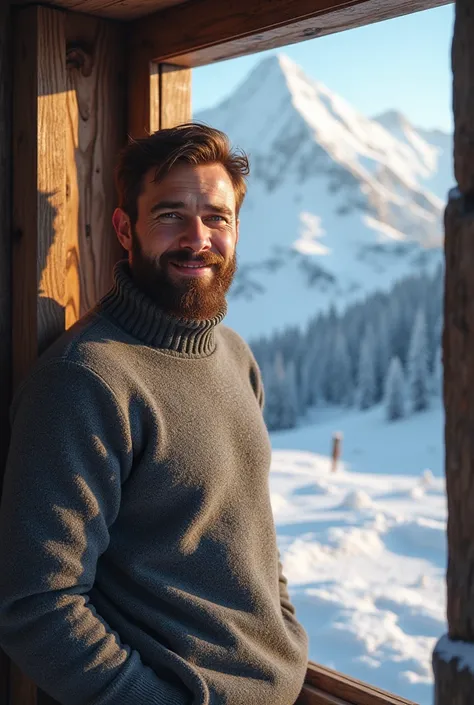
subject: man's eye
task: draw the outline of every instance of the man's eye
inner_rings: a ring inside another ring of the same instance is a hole
[[[224,216],[215,214],[217,215],[215,215],[209,216],[209,219],[212,220],[216,219],[219,221],[225,221],[225,220]]]
[[[159,215],[160,219],[172,219],[179,218],[179,216],[177,213],[173,212],[168,212],[170,213],[163,213]]]

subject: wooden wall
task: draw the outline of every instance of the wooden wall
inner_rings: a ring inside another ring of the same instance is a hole
[[[17,12],[15,38],[15,64],[13,204],[13,268],[13,315],[14,384],[21,380],[39,353],[91,306],[110,287],[113,264],[121,255],[110,221],[115,202],[113,169],[116,153],[125,140],[125,99],[122,40],[122,28],[110,22],[40,7],[32,6]]]
[[[165,63],[158,64],[150,60],[147,54],[142,54],[134,49],[135,39],[133,35],[129,39],[129,52],[131,57],[128,68],[128,132],[131,137],[137,138],[145,136],[157,130],[172,127],[180,123],[188,122],[191,118],[191,70]]]
[[[113,171],[117,152],[126,141],[126,112],[124,30],[120,25],[91,17],[68,13],[65,22],[65,34],[67,57],[67,91],[66,102],[67,124],[66,143],[67,147],[66,170],[67,177],[66,230],[67,243],[65,264],[66,269],[65,324],[68,328],[77,318],[94,305],[110,286],[113,266],[122,254],[111,223],[111,217],[115,204],[115,193]]]
[[[10,355],[11,306],[10,289],[10,243],[11,239],[10,216],[10,140],[11,118],[11,36],[10,15],[7,3],[1,3],[0,8],[0,199],[0,429],[0,482],[8,445],[8,412],[10,397],[11,360]],[[8,693],[9,670],[7,658],[0,651],[0,703],[7,703]]]
[[[435,705],[469,705],[473,702],[474,684],[474,672],[466,665],[462,654],[474,650],[474,400],[474,16],[472,0],[457,0],[455,25],[452,49],[454,129],[454,160],[456,188],[451,191],[445,214],[445,253],[446,259],[443,345],[446,469],[446,484],[448,504],[448,529],[447,605],[448,633],[437,645],[433,658],[435,678]]]

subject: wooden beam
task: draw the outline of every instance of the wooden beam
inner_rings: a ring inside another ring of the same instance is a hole
[[[86,14],[93,16],[126,21],[152,13],[169,6],[182,2],[184,0],[135,0],[127,2],[123,0],[43,0],[42,4],[60,7],[78,13]],[[32,0],[13,0],[12,5],[23,5],[30,4]]]
[[[160,77],[158,64],[149,60],[144,54],[138,51],[129,51],[128,76],[128,101],[127,109],[128,119],[127,130],[130,137],[139,138],[150,134],[158,130],[160,126]]]
[[[112,283],[113,266],[123,255],[112,225],[112,214],[116,204],[116,197],[113,174],[118,151],[126,141],[126,95],[124,85],[125,64],[123,28],[120,24],[84,15],[66,13],[65,26],[67,66],[67,109],[66,162],[67,170],[66,249],[65,256],[66,278],[65,307],[65,327],[69,327],[104,295]]]
[[[0,5],[0,177],[0,355],[0,378],[2,382],[0,388],[0,488],[9,442],[9,413],[11,386],[11,234],[10,209],[11,175],[10,171],[11,161],[10,149],[11,141],[11,77],[13,63],[11,53],[11,16],[7,2]],[[8,703],[10,669],[8,660],[4,653],[0,651],[0,703]]]
[[[11,50],[11,15],[7,4],[0,4],[0,225],[0,374],[1,383],[0,388],[0,487],[8,445],[8,429],[9,425],[8,412],[10,403],[11,381],[11,212],[11,109],[12,70],[13,64]],[[1,675],[0,668],[0,703],[4,702]]]
[[[418,11],[446,4],[451,0],[271,0],[226,0],[191,0],[183,4],[165,9],[146,18],[138,20],[130,25],[131,52],[138,53],[149,61],[166,62],[188,67],[193,67],[298,42]]]
[[[15,385],[25,376],[38,354],[64,330],[64,293],[65,271],[64,235],[66,194],[66,54],[64,13],[41,7],[29,7],[17,13],[15,33],[13,149],[13,380]]]
[[[371,685],[360,681],[323,666],[309,662],[305,682],[305,686],[311,686],[324,695],[333,697],[334,701],[314,700],[315,705],[319,702],[337,705],[339,700],[342,704],[347,703],[351,705],[415,705],[415,703]],[[310,700],[306,698],[305,704],[312,705]],[[317,696],[321,698],[322,694]]]
[[[445,425],[445,464],[448,505],[448,531],[447,603],[448,633],[438,644],[433,655],[433,665],[435,677],[435,701],[437,705],[469,705],[472,701],[474,690],[474,675],[471,656],[470,665],[462,665],[461,650],[474,652],[474,514],[472,510],[474,499],[474,278],[474,100],[474,14],[471,0],[457,0],[452,52],[454,125],[454,160],[457,188],[451,191],[445,214],[445,254],[446,258],[443,349]]]
[[[302,690],[298,699],[296,705],[351,705],[348,702],[327,694],[320,690],[308,685],[305,685]]]
[[[165,64],[160,64],[148,60],[143,53],[131,51],[128,74],[129,78],[128,109],[128,132],[130,137],[135,138],[143,137],[159,130],[189,121],[192,113],[191,104],[191,71],[180,66]]]
[[[191,104],[191,70],[167,64],[160,64],[160,98],[159,102],[160,108],[160,129],[170,128],[182,123],[188,122],[191,118],[192,111]]]
[[[12,324],[13,382],[14,388],[27,373],[40,352],[64,330],[64,292],[65,274],[64,237],[66,194],[66,89],[64,13],[40,7],[28,7],[15,15],[14,46],[13,155],[13,237],[12,282],[13,316]],[[11,664],[9,705],[37,705],[37,688],[19,669],[15,664]]]

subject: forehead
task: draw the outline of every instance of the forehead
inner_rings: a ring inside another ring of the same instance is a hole
[[[220,204],[235,209],[235,195],[232,182],[225,168],[220,164],[209,164],[196,166],[185,164],[178,164],[172,168],[166,176],[158,182],[154,182],[155,170],[151,170],[145,175],[142,196],[143,200],[152,205],[158,200],[182,201],[187,205],[191,206],[206,202],[215,205]]]

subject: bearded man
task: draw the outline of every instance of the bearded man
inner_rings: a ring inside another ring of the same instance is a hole
[[[113,214],[113,225],[128,258],[115,266],[113,289],[45,353],[17,393],[12,408],[12,435],[0,515],[0,646],[43,689],[63,705],[293,705],[302,687],[307,663],[307,637],[295,616],[280,565],[269,495],[270,444],[262,416],[263,392],[259,369],[245,341],[221,323],[226,311],[225,297],[234,276],[239,228],[238,214],[246,191],[247,157],[232,151],[224,133],[192,122],[130,143],[120,157],[117,172],[119,206]]]

